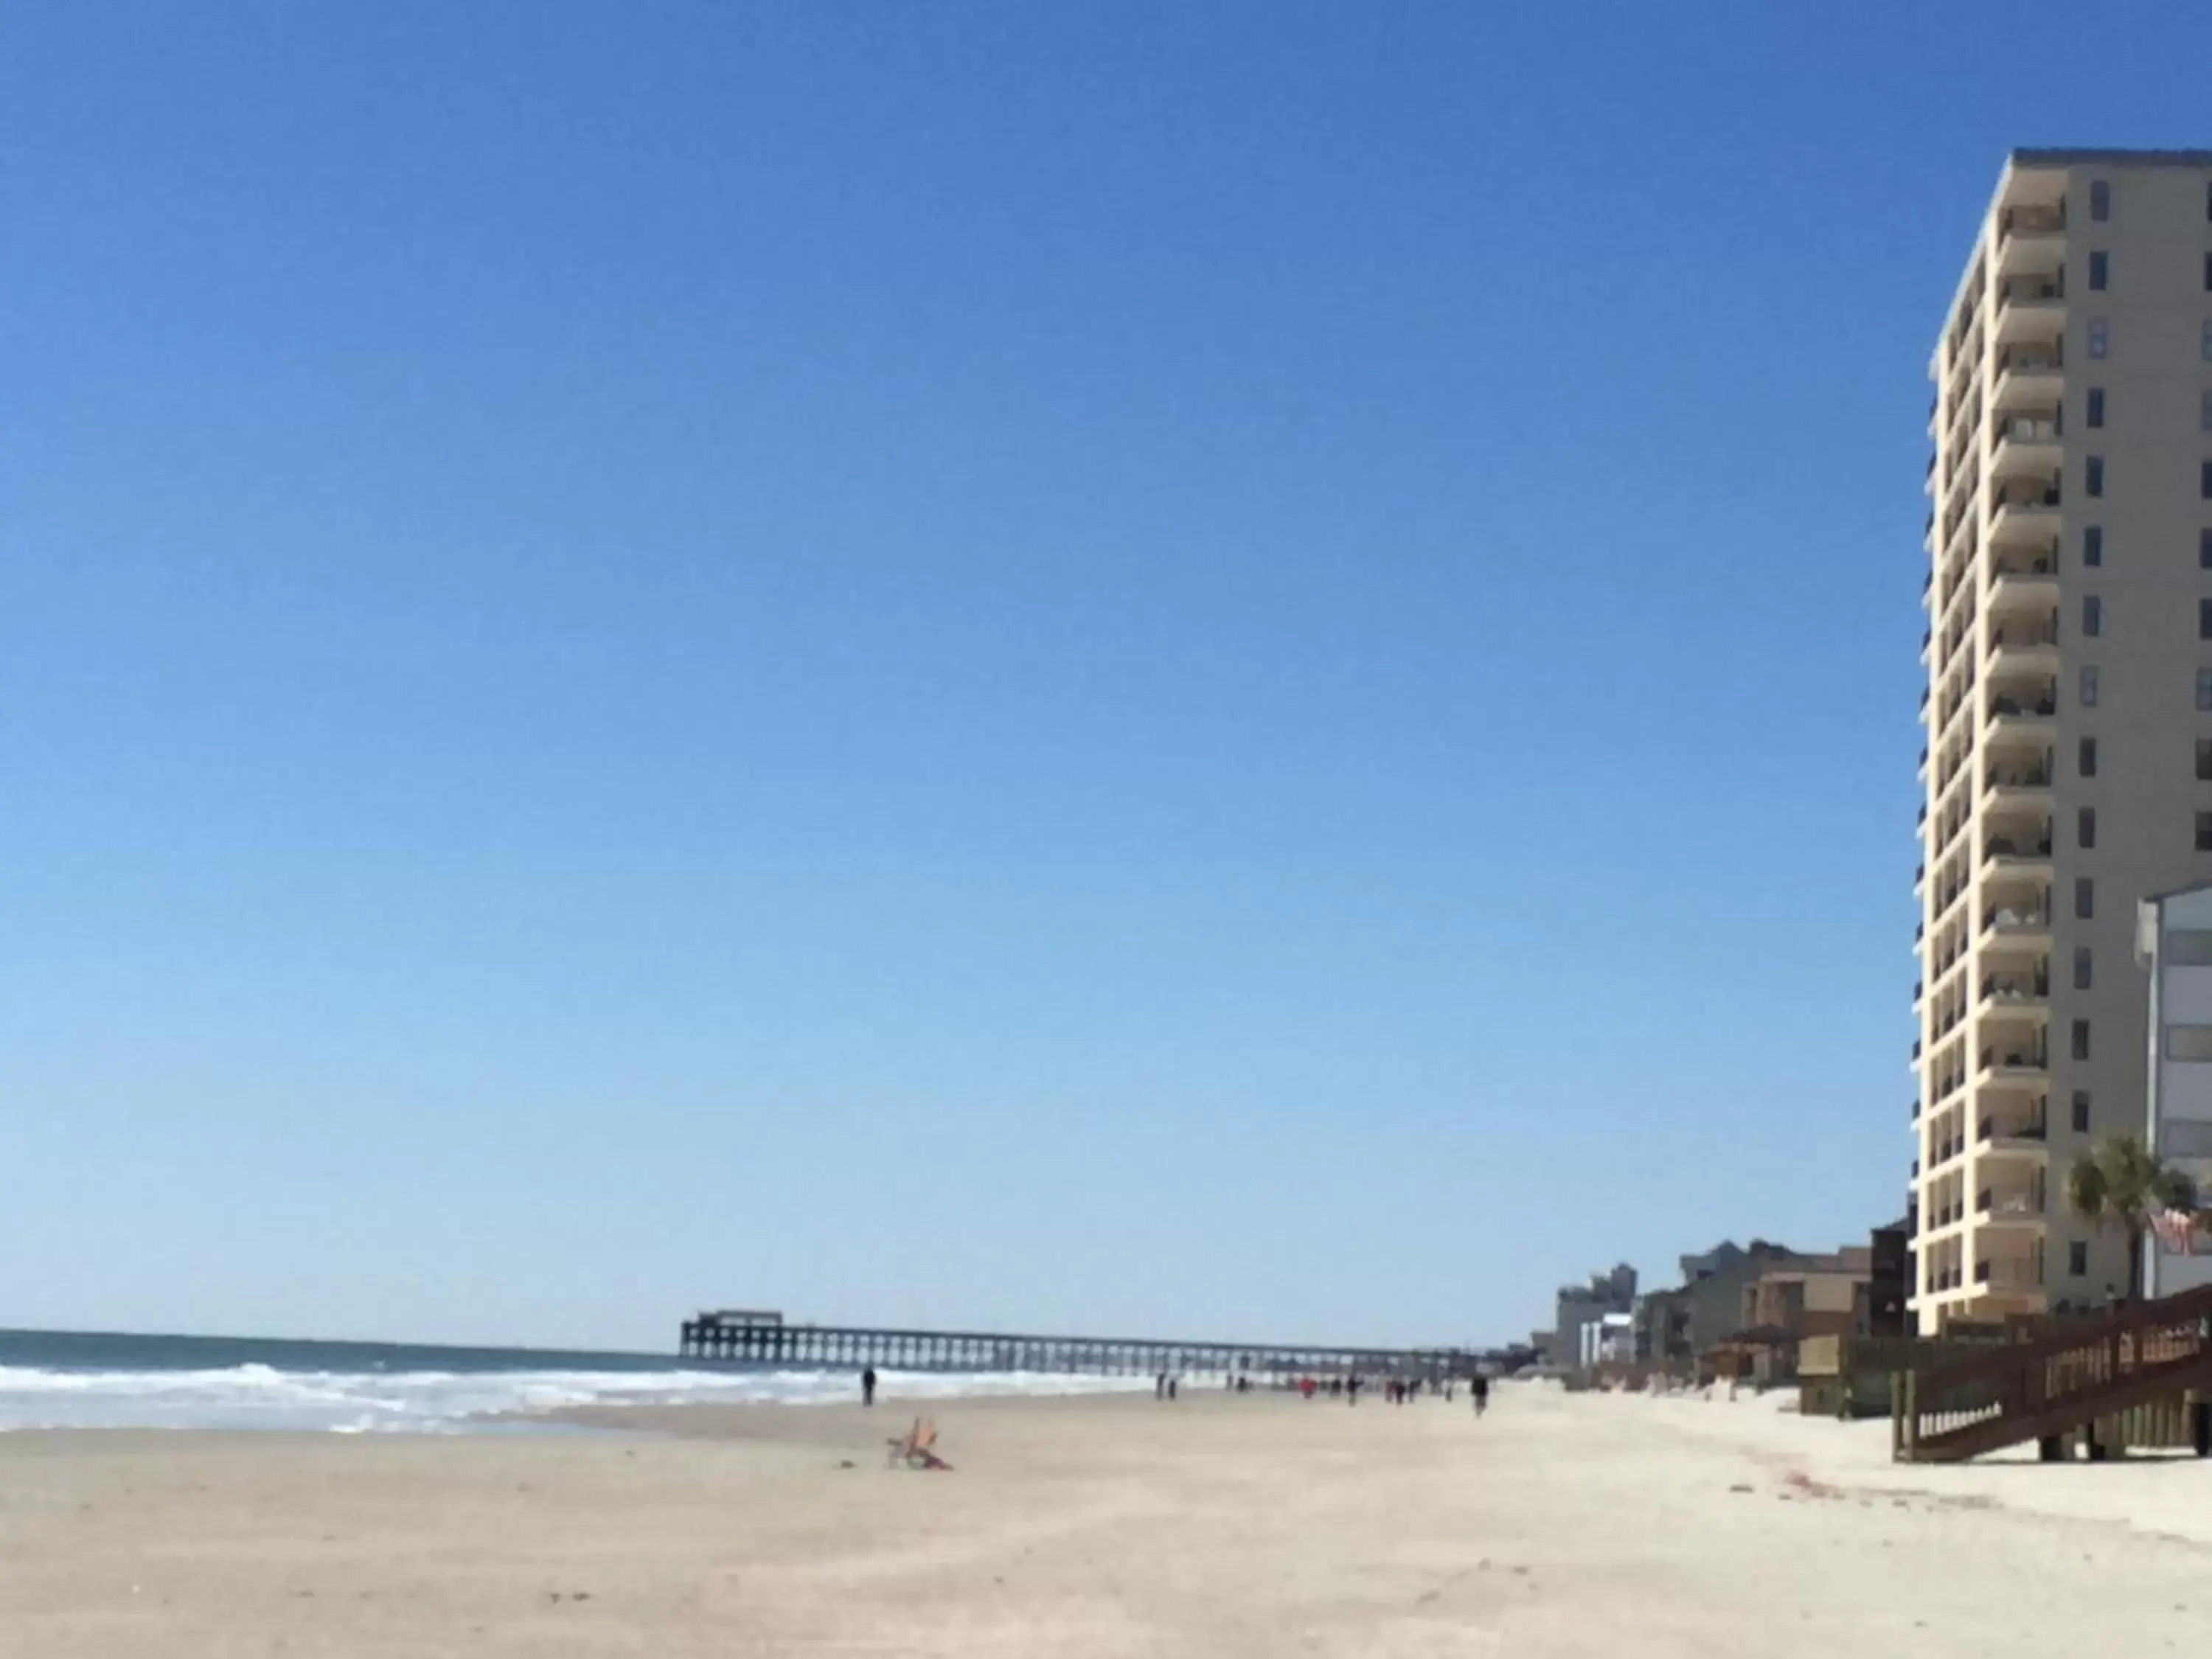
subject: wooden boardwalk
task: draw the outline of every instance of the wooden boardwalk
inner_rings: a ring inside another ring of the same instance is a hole
[[[2097,1436],[2097,1427],[2146,1407],[2189,1399],[2192,1416],[2210,1410],[2200,1398],[2212,1385],[2212,1286],[2122,1309],[2106,1317],[2072,1323],[2030,1340],[1995,1345],[1958,1359],[1900,1373],[1893,1397],[1893,1454],[1899,1462],[1960,1462],[2011,1445],[2035,1440],[2046,1460],[2064,1456],[2069,1437],[2081,1433],[2094,1456],[2110,1449]],[[2200,1454],[2212,1443],[2212,1418],[2191,1432]]]

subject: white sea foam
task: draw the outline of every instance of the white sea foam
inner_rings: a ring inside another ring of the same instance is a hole
[[[793,1371],[665,1370],[292,1371],[252,1364],[216,1370],[94,1370],[0,1366],[0,1431],[46,1428],[246,1429],[349,1432],[466,1432],[484,1430],[497,1414],[543,1412],[586,1405],[774,1402],[805,1404],[852,1400],[857,1390],[851,1374]],[[884,1371],[878,1386],[884,1404],[963,1396],[1119,1391],[1151,1386],[1148,1379],[1018,1371],[951,1373]]]

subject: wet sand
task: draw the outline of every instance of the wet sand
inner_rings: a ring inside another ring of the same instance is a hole
[[[1171,1407],[1143,1396],[936,1403],[951,1474],[886,1469],[882,1439],[906,1421],[902,1408],[732,1407],[571,1413],[600,1432],[441,1438],[75,1432],[0,1436],[0,1652],[14,1659],[177,1659],[180,1656],[1117,1655],[1389,1655],[1888,1656],[2187,1651],[2212,1637],[2212,1468],[2187,1459],[2048,1468],[2018,1461],[1961,1469],[1890,1468],[1885,1425],[1802,1422],[1763,1403],[1579,1397],[1516,1385],[1479,1425],[1462,1401],[1359,1405],[1192,1392]]]

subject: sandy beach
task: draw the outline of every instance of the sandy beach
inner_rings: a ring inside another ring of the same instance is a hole
[[[0,1651],[15,1659],[175,1659],[179,1656],[917,1654],[921,1655],[1747,1655],[2142,1653],[2200,1648],[2212,1629],[2212,1467],[2182,1459],[2043,1468],[2017,1459],[1960,1469],[1892,1468],[1885,1425],[1800,1420],[1765,1402],[1568,1396],[1536,1385],[1505,1387],[1486,1421],[1437,1401],[1395,1408],[1194,1393],[1172,1407],[1144,1397],[951,1402],[937,1407],[952,1474],[887,1470],[881,1437],[902,1424],[899,1408],[734,1407],[584,1413],[595,1431],[445,1437],[67,1432],[0,1436]]]

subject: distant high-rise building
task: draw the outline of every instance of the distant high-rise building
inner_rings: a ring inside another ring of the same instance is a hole
[[[1598,1324],[1607,1315],[1627,1315],[1633,1307],[1638,1281],[1635,1268],[1623,1262],[1605,1274],[1593,1274],[1586,1285],[1562,1286],[1555,1300],[1554,1338],[1549,1356],[1557,1363],[1570,1365],[1585,1363],[1584,1327]]]
[[[2128,1282],[2123,1245],[2067,1212],[2064,1172],[2094,1139],[2145,1126],[2147,981],[2130,950],[2138,900],[2212,877],[2212,152],[2023,150],[2013,153],[1977,236],[1931,365],[1928,610],[1918,960],[1912,1310],[1919,1328],[2099,1300]]]

